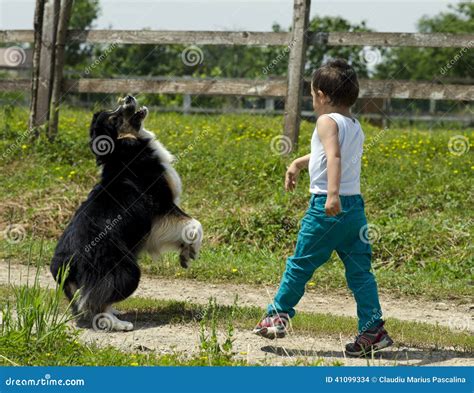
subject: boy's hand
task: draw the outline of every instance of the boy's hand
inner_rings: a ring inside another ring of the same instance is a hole
[[[286,191],[290,191],[294,190],[296,186],[297,180],[300,170],[297,165],[293,162],[288,168],[286,172],[285,179],[285,189]]]
[[[335,216],[341,212],[341,205],[339,195],[333,194],[335,195],[332,195],[328,194],[325,206],[326,215],[329,216]]]

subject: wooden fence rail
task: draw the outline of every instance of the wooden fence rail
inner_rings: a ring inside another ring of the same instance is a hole
[[[68,41],[95,44],[146,44],[161,45],[172,44],[195,45],[234,45],[257,46],[285,46],[291,43],[291,33],[285,32],[260,32],[242,31],[238,32],[216,31],[169,31],[147,30],[92,30],[88,31],[68,30]],[[388,33],[366,32],[311,32],[306,34],[309,43],[331,46],[370,46],[393,47],[437,47],[442,48],[463,47],[470,48],[474,47],[474,34],[424,33]],[[34,43],[34,30],[0,30],[0,43],[14,43],[19,42]]]
[[[55,43],[58,32],[58,11],[68,5],[69,0],[37,0],[35,20],[39,20],[38,10],[44,9],[41,38],[31,30],[0,30],[0,43],[35,43],[35,47],[40,49],[40,59],[38,67],[33,74],[40,75],[36,80],[0,80],[0,91],[31,90],[35,96],[32,101],[36,104],[29,123],[33,128],[50,119],[52,90],[57,100],[59,90],[62,95],[69,93],[146,93],[183,94],[188,97],[187,107],[191,108],[189,95],[222,95],[268,97],[285,97],[285,111],[284,134],[290,138],[296,148],[298,137],[302,97],[309,94],[308,82],[303,80],[306,51],[307,45],[334,46],[410,47],[469,48],[474,47],[474,34],[422,33],[326,32],[308,32],[310,0],[294,0],[293,22],[291,32],[212,31],[105,30],[78,31],[65,29],[68,18],[63,18],[62,27],[67,42],[111,45],[126,44],[140,44],[161,45],[176,44],[200,46],[205,45],[284,46],[288,47],[288,79],[208,79],[164,78],[134,79],[130,78],[104,79],[83,78],[79,79],[63,79],[61,61],[55,65],[55,58],[61,59],[64,51],[64,45]],[[360,80],[360,98],[393,98],[470,101],[474,100],[474,87],[470,85],[449,84],[388,80]],[[57,124],[54,117],[49,129],[54,130]]]
[[[242,79],[192,79],[188,78],[107,79],[85,78],[81,79],[63,79],[62,93],[114,93],[121,94],[125,92],[138,93],[209,95],[227,96],[227,95],[255,97],[285,97],[287,93],[287,84],[285,79],[264,80]],[[474,101],[474,86],[468,85],[443,84],[405,81],[377,80],[360,80],[360,98],[428,99],[437,100],[447,100]],[[30,79],[19,79],[15,80],[0,80],[0,91],[29,91],[30,85]],[[303,96],[309,97],[309,81],[305,81]]]

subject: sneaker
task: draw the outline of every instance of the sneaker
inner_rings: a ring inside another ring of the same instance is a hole
[[[272,315],[268,315],[254,328],[253,333],[254,333],[265,338],[272,339],[285,337],[290,321],[288,313],[279,313]]]
[[[363,333],[359,334],[356,338],[354,343],[348,343],[345,348],[348,355],[353,356],[364,356],[371,353],[388,347],[393,344],[393,340],[389,336],[387,332],[383,327],[384,323],[383,321],[378,327],[368,330]]]

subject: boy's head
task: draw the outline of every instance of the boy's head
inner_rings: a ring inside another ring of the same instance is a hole
[[[359,92],[359,86],[356,72],[352,66],[342,59],[335,59],[329,61],[315,71],[312,78],[311,88],[311,92],[313,99],[313,108],[318,112],[323,106],[344,107],[350,108],[357,100]]]

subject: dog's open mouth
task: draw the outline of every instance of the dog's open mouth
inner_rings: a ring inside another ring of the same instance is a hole
[[[119,137],[137,137],[138,133],[142,127],[142,123],[148,114],[148,109],[143,106],[138,108],[138,102],[135,97],[128,95],[126,97],[119,99],[121,105],[113,112],[119,113],[123,116],[124,122],[120,129],[119,133]]]

